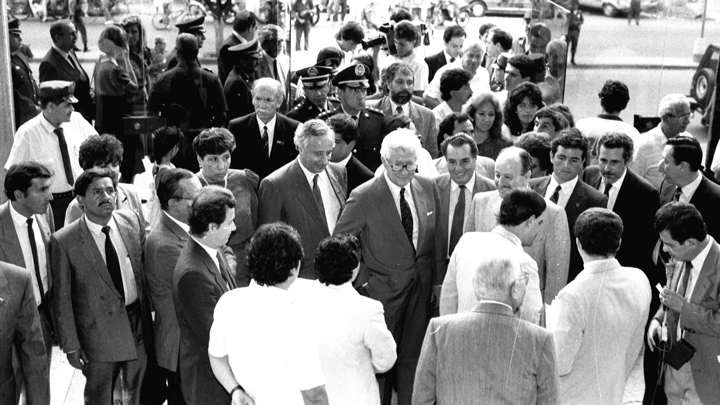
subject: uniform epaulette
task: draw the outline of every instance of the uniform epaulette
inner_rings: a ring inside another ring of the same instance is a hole
[[[301,109],[304,105],[304,103],[299,103],[301,104],[297,104],[291,111],[296,111]]]
[[[384,113],[380,110],[373,107],[366,107],[367,110],[381,115],[384,116]]]
[[[203,70],[207,72],[215,74],[213,71],[208,68],[202,67]]]

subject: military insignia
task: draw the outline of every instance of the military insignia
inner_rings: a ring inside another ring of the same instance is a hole
[[[329,60],[325,60],[324,63],[325,66],[331,66],[332,62],[332,61],[328,59]]]
[[[308,76],[310,77],[314,77],[318,75],[318,70],[314,67],[310,67],[307,72]]]
[[[364,76],[365,74],[365,69],[364,65],[360,64],[359,64],[357,65],[356,66],[354,72],[356,76]]]

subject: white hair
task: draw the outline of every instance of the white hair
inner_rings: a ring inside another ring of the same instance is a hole
[[[308,139],[312,137],[327,136],[334,141],[334,132],[324,121],[317,119],[313,119],[299,125],[298,126],[294,135],[294,143],[298,149],[304,148],[308,141]]]
[[[479,259],[476,264],[476,272],[473,278],[473,284],[477,300],[499,298],[509,296],[511,284],[522,276],[522,271],[519,261],[507,251],[494,252]]]
[[[462,49],[464,53],[471,49],[476,47],[481,49],[481,53],[484,54],[485,52],[485,45],[481,40],[477,39],[468,39],[464,41]]]
[[[413,130],[405,128],[400,128],[391,132],[383,139],[380,151],[381,156],[389,160],[396,150],[401,149],[405,151],[411,152],[417,157],[419,151],[422,147],[419,139]]]
[[[668,94],[661,100],[659,108],[659,114],[661,118],[668,114],[672,114],[676,111],[678,107],[682,106],[686,106],[690,109],[690,103],[687,97],[683,95],[678,93]]]
[[[253,93],[258,89],[262,87],[271,88],[275,93],[276,99],[282,101],[284,98],[284,89],[281,83],[274,79],[265,77],[257,79],[253,82],[252,91]]]

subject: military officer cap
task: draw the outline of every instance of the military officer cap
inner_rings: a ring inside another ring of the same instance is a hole
[[[261,58],[261,55],[257,38],[256,39],[233,46],[227,49],[236,57],[249,57],[258,59]]]
[[[358,64],[354,65],[350,65],[342,70],[333,78],[332,83],[335,86],[346,86],[356,88],[369,88],[369,83],[367,77],[369,70],[367,66],[363,64]]]
[[[327,58],[317,61],[316,66],[323,66],[332,68],[334,73],[337,71],[339,66],[342,62],[342,60],[338,58],[332,57],[328,58]]]
[[[320,65],[316,65],[297,71],[296,73],[301,79],[305,88],[320,88],[327,84],[330,80],[330,76],[333,71],[332,67]]]
[[[205,16],[201,16],[196,17],[192,17],[184,20],[180,22],[175,25],[178,29],[180,33],[189,33],[204,32],[204,25]]]
[[[43,100],[59,101],[60,102],[77,103],[78,101],[73,95],[75,88],[75,82],[67,81],[53,80],[55,81],[46,81],[39,84],[40,93]]]
[[[21,34],[20,25],[20,21],[14,18],[9,21],[8,22],[8,30],[9,34],[14,35],[19,35]]]

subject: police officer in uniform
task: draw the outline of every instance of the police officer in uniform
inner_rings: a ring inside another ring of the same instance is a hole
[[[305,90],[306,98],[292,109],[287,115],[289,117],[303,123],[311,119],[318,117],[321,113],[334,110],[340,106],[340,101],[333,97],[329,97],[330,89],[331,85],[330,78],[333,72],[333,67],[322,65],[315,65],[296,72],[303,84]]]
[[[234,62],[234,67],[226,79],[224,87],[224,92],[228,107],[228,121],[251,113],[255,111],[252,101],[252,88],[255,77],[253,73],[256,69],[259,61],[262,56],[259,49],[258,38],[253,40],[230,47],[228,50]]]
[[[9,32],[10,55],[11,71],[13,90],[15,119],[16,129],[20,127],[25,122],[39,114],[41,110],[39,103],[39,90],[33,76],[28,62],[19,50],[22,43],[20,25],[18,19],[13,19],[8,22]]]
[[[202,15],[200,16],[187,19],[180,22],[175,25],[178,29],[178,34],[187,33],[194,35],[197,39],[199,44],[198,49],[202,48],[205,38],[204,21],[206,16]],[[177,55],[174,49],[168,57],[167,70],[174,68],[178,63]]]
[[[345,113],[351,116],[357,123],[360,135],[353,153],[357,159],[374,172],[381,163],[380,154],[380,148],[382,140],[381,129],[384,114],[379,110],[372,108],[366,107],[365,103],[369,86],[367,75],[369,71],[367,66],[362,64],[348,66],[341,71],[332,79],[332,84],[338,88],[337,95],[340,102],[339,107],[319,115],[318,119],[324,120],[338,113]]]

